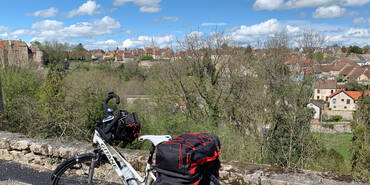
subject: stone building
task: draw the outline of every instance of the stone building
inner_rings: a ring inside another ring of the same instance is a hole
[[[335,80],[322,80],[320,79],[316,81],[314,89],[314,95],[313,99],[316,100],[318,100],[329,101],[328,97],[337,90],[337,81]]]
[[[0,40],[0,61],[2,65],[6,65],[5,64],[9,65],[24,66],[31,64],[42,64],[43,60],[43,53],[39,48],[35,47],[28,47],[28,46],[25,42],[16,40]]]

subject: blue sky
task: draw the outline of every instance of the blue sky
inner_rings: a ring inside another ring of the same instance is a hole
[[[177,40],[182,40],[186,34],[194,34],[207,35],[216,30],[223,32],[232,40],[243,45],[250,44],[254,45],[278,32],[286,31],[294,41],[304,30],[312,29],[326,35],[328,44],[350,45],[354,44],[362,46],[370,43],[370,0],[228,0],[110,0],[1,0],[4,6],[0,6],[0,39],[7,39],[22,40],[28,43],[34,40],[42,41],[53,40],[75,44],[82,43],[89,49],[97,48],[108,49],[117,47],[124,48],[142,47],[153,43],[159,47],[174,46]]]

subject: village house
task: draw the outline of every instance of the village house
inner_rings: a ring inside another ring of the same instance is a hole
[[[315,109],[314,110],[314,114],[312,122],[314,123],[318,123],[322,121],[322,115],[323,105],[320,103],[316,101],[313,101],[306,106],[309,108]]]
[[[91,55],[91,59],[94,60],[103,60],[103,57],[105,53],[102,49],[94,49],[96,50],[91,50],[89,51]]]
[[[366,85],[370,84],[370,71],[368,68],[365,72],[358,77],[358,81],[363,84]]]
[[[115,56],[116,54],[115,53],[117,52],[113,51],[108,51],[106,52],[105,52],[103,56],[103,60],[110,58],[116,57]]]
[[[355,111],[356,109],[356,103],[359,98],[362,94],[362,92],[358,91],[346,91],[342,89],[340,89],[329,96],[330,99],[329,106],[330,109],[336,111]],[[370,94],[369,92],[365,92],[364,96],[369,96]]]
[[[360,81],[360,78],[359,78],[363,73],[364,75],[364,72],[368,69],[364,68],[358,67],[356,69],[355,67],[349,75],[348,74],[348,79],[352,79],[358,81]]]
[[[315,82],[314,91],[314,100],[318,100],[329,101],[328,97],[333,93],[336,91],[337,87],[337,81],[335,80],[324,80],[320,79]]]

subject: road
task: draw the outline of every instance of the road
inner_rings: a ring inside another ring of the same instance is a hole
[[[1,160],[0,161],[0,185],[31,185],[29,184],[36,185],[49,185],[51,184],[50,177],[51,172],[42,172],[17,163]]]

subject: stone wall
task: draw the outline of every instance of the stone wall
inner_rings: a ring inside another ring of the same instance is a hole
[[[6,64],[8,63],[8,59],[7,55],[8,57],[8,53],[7,51],[4,47],[0,47],[0,67],[3,67],[5,63]]]
[[[220,178],[223,184],[238,185],[246,184],[261,185],[315,185],[319,184],[336,185],[347,185],[351,184],[362,185],[369,184],[369,179],[362,179],[361,182],[353,182],[351,176],[339,175],[328,173],[317,172],[294,169],[288,169],[266,165],[254,164],[239,162],[222,162],[222,167],[220,173]],[[79,154],[90,152],[92,148],[90,143],[84,142],[71,142],[63,141],[41,140],[32,139],[28,138],[23,135],[0,131],[0,159],[13,161],[34,167],[35,168],[53,170],[64,159]],[[127,150],[123,148],[122,152],[136,169],[144,169],[144,165],[146,160],[148,151]],[[97,174],[104,173],[106,178],[113,179],[117,177],[107,177],[115,173],[106,173],[109,168],[107,165],[97,169]]]
[[[6,65],[25,66],[32,64],[33,63],[38,64],[38,65],[42,63],[43,59],[43,53],[39,48],[35,47],[31,49],[25,42],[16,40],[0,40],[0,50],[7,51],[5,52],[0,52],[0,59],[1,65],[8,64]],[[3,60],[1,59],[4,58]]]
[[[324,113],[328,114],[326,115],[330,117],[337,115],[338,115],[342,116],[343,120],[352,120],[353,118],[352,113],[354,112],[350,111],[342,111],[330,110],[329,112],[329,110]]]
[[[325,127],[320,124],[312,124],[311,127],[311,132],[329,133],[333,134],[336,133],[350,133],[352,132],[351,127],[349,124],[333,124],[333,128],[329,128]]]

